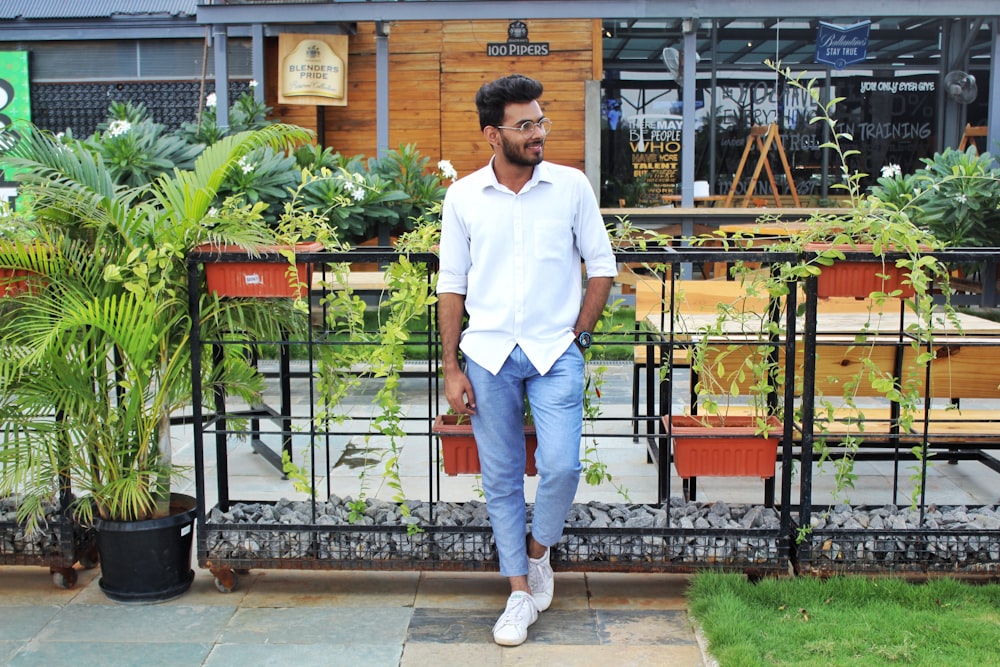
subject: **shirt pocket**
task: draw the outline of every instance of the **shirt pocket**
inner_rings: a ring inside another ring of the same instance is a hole
[[[547,261],[562,260],[570,256],[574,244],[571,221],[567,218],[557,218],[549,217],[534,220],[533,224],[534,256],[540,261]]]

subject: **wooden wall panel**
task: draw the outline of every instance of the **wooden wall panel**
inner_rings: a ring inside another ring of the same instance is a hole
[[[553,119],[553,131],[546,146],[545,159],[584,168],[584,84],[593,75],[593,22],[588,20],[527,21],[529,40],[533,42],[549,42],[549,56],[531,56],[515,58],[489,57],[486,53],[488,42],[506,42],[507,21],[482,21],[466,27],[454,22],[443,25],[444,47],[442,58],[442,97],[452,103],[442,105],[442,151],[451,158],[459,174],[463,175],[483,165],[491,155],[490,147],[481,135],[474,103],[475,93],[482,84],[509,73],[518,73],[535,78],[543,83],[545,90],[540,101],[546,115]]]
[[[480,131],[474,104],[475,93],[483,83],[515,71],[539,79],[546,88],[541,101],[546,114],[553,119],[553,130],[546,148],[546,159],[584,168],[585,82],[600,75],[601,67],[599,20],[554,20],[550,21],[527,21],[530,42],[549,42],[550,55],[503,58],[486,56],[488,42],[506,42],[508,21],[401,22],[390,25],[390,147],[412,143],[435,164],[440,159],[450,159],[461,177],[488,162],[491,152]],[[376,152],[375,83],[375,23],[362,23],[351,37],[348,68],[349,106],[345,108],[325,108],[326,144],[347,155],[373,156]],[[276,85],[270,85],[267,94],[276,118],[316,129],[316,108],[274,104]]]

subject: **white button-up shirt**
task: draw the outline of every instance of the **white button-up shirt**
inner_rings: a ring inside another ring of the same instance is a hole
[[[587,277],[616,277],[617,267],[602,216],[588,180],[580,170],[545,162],[537,165],[529,182],[516,194],[497,181],[492,163],[449,186],[443,205],[438,292],[464,294],[469,322],[461,337],[460,348],[466,356],[496,375],[515,346],[520,346],[539,373],[545,374],[574,340],[573,327],[579,314],[582,295],[581,259],[585,262]]]

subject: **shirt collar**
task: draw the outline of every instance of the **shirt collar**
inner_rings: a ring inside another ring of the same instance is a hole
[[[529,190],[541,182],[552,183],[552,177],[550,165],[547,162],[543,161],[535,166],[531,177],[522,192]],[[493,168],[495,157],[494,155],[483,169],[484,177],[483,188],[492,187],[498,190],[502,187],[497,178]]]

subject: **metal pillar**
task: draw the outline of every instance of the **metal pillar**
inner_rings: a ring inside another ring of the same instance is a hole
[[[264,48],[264,29],[263,25],[258,23],[251,26],[252,77],[256,84],[253,90],[254,100],[262,105],[265,101],[265,91],[264,86],[265,78],[264,59],[265,61]]]
[[[215,73],[216,117],[217,126],[221,129],[229,128],[229,110],[228,75],[227,40],[226,25],[214,25],[213,30],[213,52],[215,60]]]
[[[993,155],[1000,155],[1000,15],[992,18],[992,31],[989,86],[988,121],[986,149]]]
[[[389,96],[390,92],[389,79],[389,46],[388,39],[390,32],[390,24],[378,20],[376,24],[376,142],[377,155],[381,157],[389,151]]]

